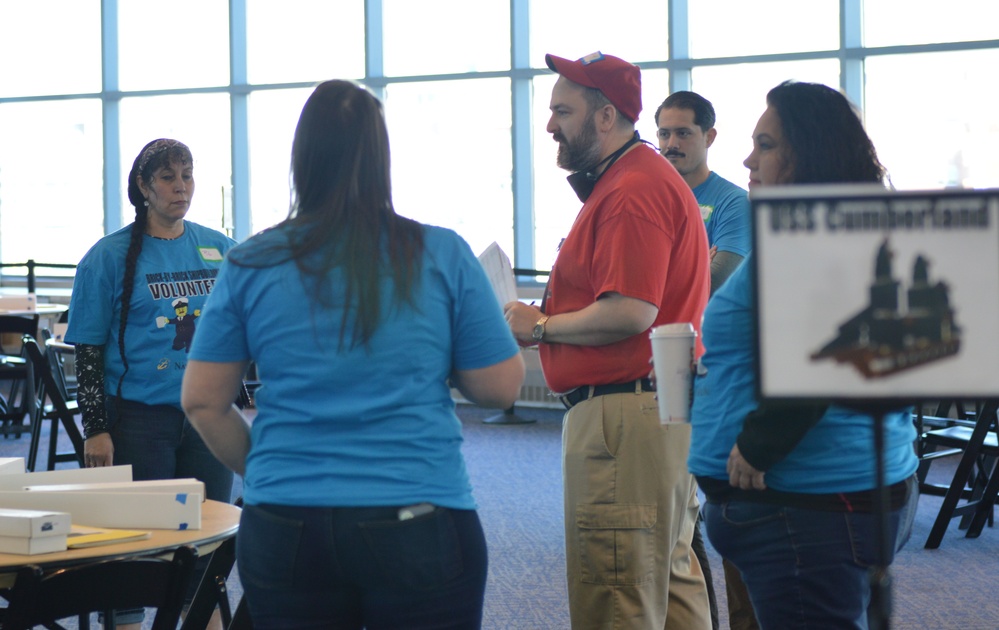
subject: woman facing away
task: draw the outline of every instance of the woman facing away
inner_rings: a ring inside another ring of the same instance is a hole
[[[712,298],[704,314],[703,331],[706,350],[696,382],[692,418],[692,444],[688,464],[708,498],[704,511],[709,540],[718,552],[740,570],[761,628],[780,630],[804,628],[867,628],[871,589],[868,570],[879,561],[877,518],[872,509],[872,491],[876,486],[873,418],[838,406],[762,406],[755,396],[754,299],[749,257]],[[754,149],[744,163],[750,171],[750,188],[807,183],[884,183],[885,172],[855,110],[841,93],[820,84],[785,82],[768,92],[766,109],[753,132]],[[918,462],[912,446],[916,433],[908,411],[897,411],[884,416],[886,481],[889,485],[891,539],[897,542],[885,562],[889,564],[910,533],[917,498],[914,476]]]
[[[462,437],[448,381],[469,400],[484,406],[507,408],[516,400],[524,375],[524,364],[482,268],[466,243],[452,231],[420,224],[396,214],[391,200],[388,138],[381,103],[365,89],[348,81],[328,81],[318,86],[306,102],[295,133],[292,152],[293,202],[288,219],[234,249],[224,264],[195,340],[183,388],[183,405],[212,451],[229,467],[245,476],[244,502],[236,553],[240,575],[255,628],[479,628],[487,567],[487,551],[460,448]],[[252,427],[232,402],[248,362],[255,362],[261,383]]]

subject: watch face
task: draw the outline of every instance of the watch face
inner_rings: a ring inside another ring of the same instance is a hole
[[[541,324],[536,324],[533,330],[533,338],[540,341],[543,336],[544,332],[544,326]]]

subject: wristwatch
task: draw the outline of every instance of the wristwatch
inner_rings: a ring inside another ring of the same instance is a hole
[[[543,315],[536,323],[533,329],[532,336],[534,340],[539,343],[542,342],[546,331],[546,323],[550,316],[548,315]]]

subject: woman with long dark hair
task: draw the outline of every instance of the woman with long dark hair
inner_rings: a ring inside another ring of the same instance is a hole
[[[207,499],[230,502],[233,476],[210,452],[190,424],[180,406],[181,383],[197,323],[224,257],[235,242],[222,233],[185,220],[195,191],[192,153],[186,145],[174,139],[157,139],[144,146],[134,161],[128,177],[128,198],[135,210],[135,222],[99,240],[81,260],[74,281],[66,340],[75,345],[78,397],[84,429],[86,467],[131,464],[133,480],[195,477],[205,483]],[[141,622],[141,613],[117,616],[118,624]]]
[[[872,491],[875,487],[874,419],[851,409],[827,405],[761,405],[756,396],[754,302],[756,298],[751,275],[753,252],[713,296],[705,312],[703,324],[705,351],[695,383],[689,467],[707,497],[704,514],[709,539],[717,551],[737,568],[747,588],[760,627],[766,630],[796,628],[867,628],[871,589],[869,569],[878,562],[877,515],[873,513]],[[786,82],[772,89],[753,135],[754,150],[744,162],[750,172],[750,188],[811,183],[884,183],[885,171],[856,111],[842,94],[822,84]],[[916,502],[914,428],[909,411],[900,410],[884,415],[886,476],[890,497],[890,536],[895,543],[886,563],[909,536]]]
[[[461,432],[448,384],[458,388],[469,401],[507,409],[519,393],[525,367],[484,272],[467,244],[452,231],[420,224],[396,214],[391,200],[389,146],[381,103],[364,88],[343,80],[319,84],[304,106],[294,138],[292,153],[293,201],[289,219],[232,250],[199,326],[184,384],[183,405],[210,448],[233,470],[245,475],[244,507],[236,549],[240,576],[255,628],[476,628],[480,625],[487,561],[485,543],[460,450]],[[249,360],[257,366],[260,382],[252,427],[232,402]]]

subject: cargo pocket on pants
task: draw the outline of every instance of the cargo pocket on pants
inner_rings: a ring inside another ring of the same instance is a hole
[[[653,578],[655,558],[654,530],[657,517],[656,505],[630,504],[582,504],[576,508],[576,522],[579,545],[581,580],[587,583],[615,585],[628,585],[645,583]]]

